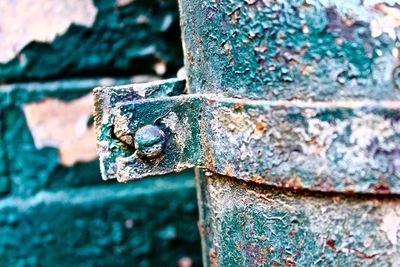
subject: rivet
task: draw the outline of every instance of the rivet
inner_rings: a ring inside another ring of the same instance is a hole
[[[134,144],[137,151],[137,156],[144,158],[151,159],[159,157],[162,153],[164,149],[165,143],[166,141],[164,132],[158,127],[153,125],[146,125],[137,131],[134,137]]]

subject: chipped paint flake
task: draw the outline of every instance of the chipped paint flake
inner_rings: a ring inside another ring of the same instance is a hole
[[[94,128],[88,124],[92,114],[92,106],[93,104],[91,95],[87,95],[83,97],[69,102],[65,102],[57,99],[49,98],[43,100],[39,102],[25,104],[23,108],[27,122],[33,137],[36,148],[41,149],[45,147],[56,147],[59,151],[59,159],[61,163],[66,166],[70,166],[77,162],[84,161],[90,161],[96,159],[97,155],[95,143],[95,135]]]
[[[0,18],[0,63],[9,61],[15,57],[21,50],[24,46],[33,41],[46,42],[50,42],[54,40],[56,36],[64,33],[72,23],[89,27],[94,23],[97,13],[97,9],[92,0],[81,0],[77,1],[61,0],[57,1],[49,0],[1,0],[0,5],[1,14]]]
[[[399,207],[393,207],[392,209],[388,209],[386,213],[384,215],[382,219],[382,222],[380,226],[380,229],[386,233],[387,237],[390,241],[395,247],[398,243],[398,232],[400,228],[400,211]]]

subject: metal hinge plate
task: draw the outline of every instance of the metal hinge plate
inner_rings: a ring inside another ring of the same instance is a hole
[[[209,95],[180,95],[148,99],[120,98],[112,103],[103,100],[111,94],[120,95],[122,91],[117,88],[99,89],[95,90],[96,106],[96,123],[98,134],[98,143],[104,179],[116,178],[122,182],[147,176],[177,171],[196,166],[204,168],[216,173],[248,181],[275,186],[320,191],[377,193],[394,194],[400,193],[400,105],[399,101],[347,101],[323,102],[246,100]],[[154,88],[151,83],[140,88]],[[174,80],[182,84],[183,80]]]

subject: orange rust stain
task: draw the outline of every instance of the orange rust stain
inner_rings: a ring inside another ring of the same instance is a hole
[[[232,168],[232,166],[228,166],[230,165],[224,167],[223,175],[232,177],[234,176],[234,172]]]
[[[190,65],[193,65],[194,63],[194,59],[189,49],[186,49],[186,57]]]
[[[262,136],[267,129],[267,124],[264,122],[260,120],[258,120],[255,125],[255,132],[254,134],[258,136]]]
[[[265,181],[262,176],[258,174],[254,174],[252,177],[251,181],[252,181],[256,183],[260,183],[261,184],[265,182]]]
[[[241,250],[242,247],[240,242],[236,242],[235,245],[236,249]]]
[[[72,101],[67,102],[52,98],[48,98],[41,101],[27,104],[23,106],[24,113],[34,141],[36,148],[40,149],[44,147],[54,147],[59,149],[59,159],[61,164],[65,166],[71,166],[76,162],[93,160],[97,158],[95,132],[94,127],[87,124],[92,115],[93,104],[91,94]]]
[[[289,257],[288,256],[285,260],[285,266],[290,267],[296,267],[296,264],[293,258]]]
[[[231,23],[236,24],[238,22],[239,18],[239,13],[240,15],[239,9],[236,10],[232,13],[229,15]]]
[[[217,256],[215,251],[212,247],[209,251],[210,265],[212,267],[218,267],[217,262]]]
[[[375,9],[389,16],[393,19],[399,24],[400,24],[400,10],[396,7],[391,7],[387,5],[384,3],[380,3],[375,5]]]
[[[373,259],[381,254],[378,253],[370,255],[368,255],[365,253],[356,249],[353,249],[357,257],[359,257],[365,259]]]
[[[242,102],[237,102],[239,103],[234,103],[233,106],[233,110],[236,111],[242,111],[244,107],[244,103]]]
[[[372,190],[373,190],[374,193],[381,194],[386,194],[390,193],[390,187],[384,182],[380,182],[380,183],[375,185]]]
[[[286,183],[285,181],[285,187],[295,189],[301,189],[302,187],[301,179],[297,176],[295,176],[291,177]]]

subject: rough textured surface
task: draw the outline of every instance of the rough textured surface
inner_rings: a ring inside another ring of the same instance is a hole
[[[0,63],[0,82],[39,80],[63,77],[102,76],[128,76],[139,73],[154,73],[161,75],[175,73],[182,64],[181,46],[179,44],[178,4],[173,0],[161,1],[138,0],[130,3],[124,3],[106,0],[93,0],[93,4],[97,14],[94,22],[85,26],[72,23],[67,30],[59,35],[52,42],[37,42],[33,35],[30,42],[12,59],[6,63]],[[32,26],[39,22],[35,14],[31,16],[25,15],[26,23],[18,26],[25,28],[28,23]],[[50,5],[49,0],[34,1],[33,5],[43,8]],[[26,34],[14,41],[20,45],[29,42],[24,38],[30,34]],[[22,5],[23,14],[33,12],[31,5]],[[48,25],[52,23],[52,16],[48,14],[49,18],[41,17]],[[17,28],[17,24],[5,19],[5,23],[10,23]],[[3,49],[0,53],[8,53],[8,49]],[[2,26],[7,28],[7,24],[0,25],[0,34]],[[74,12],[81,13],[85,11],[81,9]],[[15,48],[18,52],[20,48],[16,44]],[[17,0],[18,5],[24,0]],[[56,16],[57,12],[51,12]],[[14,30],[15,33],[19,28]]]
[[[199,145],[199,137],[193,129],[198,129],[197,118],[199,105],[196,98],[191,101],[174,102],[168,100],[175,96],[183,93],[185,89],[185,81],[177,78],[163,81],[116,87],[97,87],[94,92],[95,104],[95,123],[97,134],[97,139],[103,178],[104,180],[115,178],[123,182],[145,175],[159,175],[173,171],[177,171],[193,167],[198,157],[193,144]],[[137,130],[147,125],[154,125],[160,127],[166,136],[166,146],[161,156],[153,159],[143,159],[138,155],[133,140]],[[157,100],[151,101],[151,97]],[[183,132],[178,129],[185,129]],[[176,153],[177,149],[181,153]]]
[[[200,266],[200,245],[196,222],[197,216],[192,172],[181,173],[175,176],[159,177],[125,185],[102,181],[99,168],[99,161],[94,155],[95,141],[90,90],[98,86],[108,86],[149,81],[174,74],[182,64],[182,55],[179,37],[177,2],[173,0],[154,1],[140,0],[80,0],[76,1],[30,0],[0,0],[0,200],[0,266],[177,266],[181,267]]]
[[[68,80],[43,83],[14,84],[0,86],[0,145],[0,191],[2,195],[0,199],[0,265],[11,266],[110,266],[177,266],[179,260],[192,261],[192,266],[200,266],[200,245],[196,221],[197,217],[193,173],[189,171],[174,176],[158,177],[125,185],[102,181],[98,159],[86,161],[82,159],[70,166],[65,166],[61,160],[59,147],[53,145],[55,129],[46,130],[49,140],[41,139],[43,146],[37,146],[33,129],[56,122],[56,128],[61,124],[75,129],[80,117],[86,115],[86,109],[73,110],[71,105],[66,114],[49,113],[41,118],[41,123],[29,126],[26,120],[23,107],[57,101],[66,105],[84,99],[94,86],[138,82],[144,78],[134,79],[90,79]],[[87,137],[83,136],[65,136],[64,141],[70,139],[76,142]],[[93,130],[93,120],[87,120],[85,128]],[[94,133],[90,142],[96,143]],[[72,129],[68,129],[63,131],[67,133]]]
[[[240,0],[216,1],[194,1],[180,0],[185,59],[188,71],[189,87],[192,92],[205,93],[216,93],[228,96],[244,96],[248,98],[277,99],[309,99],[320,100],[353,98],[386,99],[399,98],[398,43],[399,7],[392,1],[360,1],[356,0],[342,1],[328,1],[278,0],[266,1]]]
[[[399,76],[398,47],[399,5],[391,1],[314,1],[292,0],[255,1],[251,0],[205,1],[180,0],[181,20],[189,96],[134,101],[117,106],[113,103],[117,133],[114,139],[127,138],[138,125],[154,123],[161,116],[172,113],[180,119],[189,114],[200,122],[189,121],[190,128],[172,130],[174,144],[182,132],[189,130],[188,140],[182,139],[185,145],[194,140],[193,136],[200,135],[200,145],[194,141],[191,154],[198,154],[207,175],[200,171],[198,177],[198,193],[201,211],[200,229],[203,237],[203,257],[205,266],[396,266],[400,264],[398,237],[400,226],[398,161],[399,155]],[[182,153],[174,146],[175,153],[159,160],[147,162],[146,168],[136,169],[140,162],[133,149],[117,151],[117,156],[128,164],[116,164],[116,171],[111,172],[124,180],[157,173],[159,167],[172,171]],[[304,190],[333,191],[323,194]],[[190,112],[184,105],[195,103]],[[173,165],[162,165],[170,159]],[[372,193],[387,194],[378,197]]]
[[[200,257],[200,245],[197,226],[194,220],[197,214],[193,173],[188,172],[177,175],[151,179],[129,184],[118,184],[47,191],[42,191],[30,198],[8,197],[0,201],[0,253],[2,266],[144,266],[179,266],[178,263],[182,258],[191,261],[192,266],[201,266]]]
[[[99,114],[105,114],[104,121],[98,123],[99,140],[104,178],[117,178],[120,182],[153,175],[177,171],[194,166],[203,167],[220,174],[258,183],[296,189],[302,188],[317,191],[350,192],[393,194],[400,194],[399,159],[399,119],[400,103],[396,101],[347,101],[325,102],[281,101],[253,101],[204,95],[193,94],[188,96],[164,97],[131,101],[118,100],[120,105],[111,104],[99,105]],[[127,144],[131,143],[136,131],[145,125],[158,125],[164,131],[168,144],[160,156],[150,160],[144,160],[137,155],[137,148]],[[96,98],[106,98],[113,89],[98,91]],[[164,86],[171,85],[170,81],[165,81]],[[108,134],[113,128],[114,134]]]
[[[0,51],[0,62],[5,63],[15,57],[20,51],[26,45],[32,41],[48,42],[52,42],[56,36],[62,34],[73,24],[89,27],[93,25],[97,14],[97,10],[92,0],[83,0],[76,2],[65,0],[58,1],[46,0],[16,0],[5,0],[0,2],[0,9],[2,12],[0,19],[0,30],[1,34]]]
[[[228,168],[223,173],[239,177],[245,169],[255,170],[265,178],[255,177],[255,181],[276,181],[283,172],[286,176],[279,179],[290,181],[273,188],[209,173],[209,177],[198,175],[199,199],[202,219],[200,225],[203,242],[203,259],[206,266],[398,266],[400,261],[398,237],[400,225],[398,196],[378,197],[372,194],[359,194],[347,195],[326,193],[321,196],[298,188],[319,176],[316,162],[327,147],[325,164],[331,160],[340,169],[328,169],[338,189],[347,187],[343,180],[350,181],[353,187],[362,187],[381,178],[380,173],[397,185],[399,179],[394,172],[399,157],[396,133],[386,140],[387,133],[397,131],[397,115],[392,116],[385,112],[376,111],[366,112],[370,100],[395,100],[399,98],[399,4],[395,1],[258,0],[197,1],[180,0],[181,21],[189,92],[204,95],[216,94],[217,100],[223,97],[270,100],[279,105],[279,101],[303,100],[313,106],[317,100],[333,106],[337,100],[355,103],[350,112],[311,112],[295,110],[292,117],[289,108],[277,112],[273,110],[257,124],[257,111],[254,115],[248,110],[235,112],[217,108],[209,110],[211,115],[204,122],[217,126],[206,131],[214,140],[216,162],[222,158],[221,171],[224,165],[233,166],[233,170]],[[264,148],[260,153],[264,157],[266,152],[274,152],[257,162],[257,149]],[[292,153],[280,153],[298,141],[299,147],[291,147]],[[378,185],[377,192],[388,192],[387,187]],[[303,161],[304,152],[316,156]],[[232,144],[236,152],[227,156],[226,149],[232,149]],[[282,188],[288,185],[295,189],[289,192]],[[338,131],[342,123],[347,124],[343,132]],[[255,118],[252,125],[247,124],[250,116]],[[263,173],[265,166],[270,166],[270,172]],[[218,126],[224,126],[226,130],[222,131]],[[385,149],[373,150],[378,146]],[[270,145],[263,146],[263,140]]]
[[[268,187],[261,187],[254,184],[240,182],[239,180],[215,175],[200,177],[201,184],[199,188],[203,189],[202,207],[207,209],[200,224],[207,239],[205,254],[207,266],[366,266],[398,266],[400,262],[400,242],[398,238],[400,231],[400,203],[398,198],[388,198],[369,196],[357,196],[351,197],[342,195],[328,194],[323,195],[289,191]]]
[[[273,101],[251,101],[217,98],[205,99],[202,117],[202,133],[206,152],[204,166],[217,173],[253,182],[297,189],[301,188],[319,191],[378,193],[385,194],[400,194],[400,138],[400,102],[362,102],[348,101],[329,103],[325,102]]]
[[[15,195],[31,195],[43,189],[73,187],[101,183],[97,165],[98,161],[96,157],[86,162],[77,162],[71,169],[61,162],[58,146],[48,144],[53,140],[47,139],[49,143],[43,146],[38,145],[27,123],[23,107],[30,103],[42,103],[46,99],[58,100],[67,103],[87,95],[93,87],[100,84],[109,85],[114,83],[119,84],[129,82],[129,79],[113,80],[82,79],[78,80],[61,81],[44,83],[36,83],[4,85],[0,87],[0,110],[2,129],[1,141],[4,145],[1,150],[3,155],[4,173],[0,189],[3,194],[9,192]],[[55,120],[75,128],[77,123],[71,123],[71,119],[78,122],[81,115],[85,116],[85,110],[76,110],[73,116],[71,109],[68,117],[59,114],[59,118],[54,118],[55,113],[51,113],[46,117],[41,118],[43,124],[47,124]],[[85,129],[94,129],[92,124],[88,119]],[[75,142],[85,138],[85,136],[75,136]],[[49,134],[58,129],[49,129],[45,132]],[[70,136],[62,138],[66,140],[74,137]],[[94,135],[91,142],[95,142]],[[61,135],[57,137],[62,139]]]

